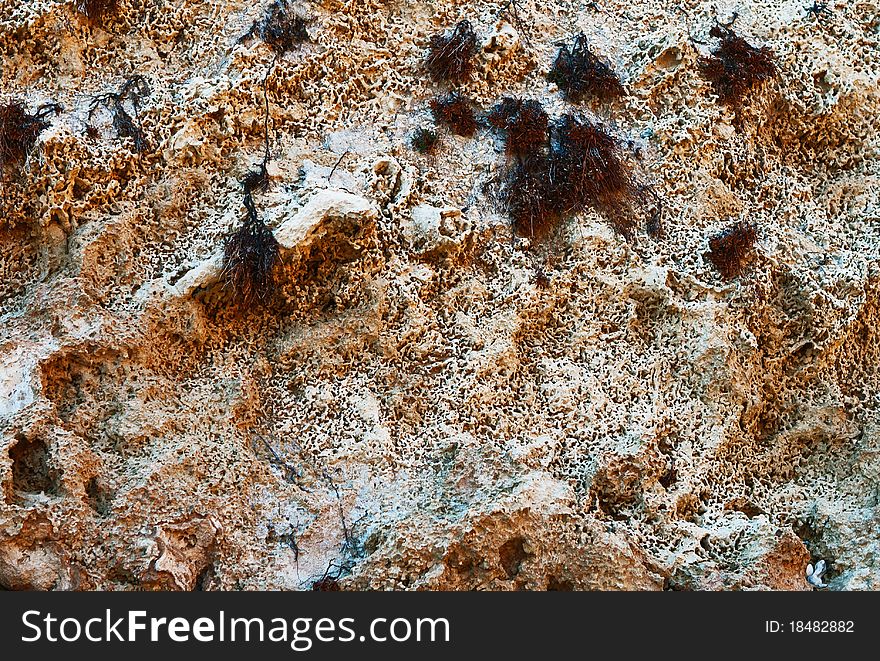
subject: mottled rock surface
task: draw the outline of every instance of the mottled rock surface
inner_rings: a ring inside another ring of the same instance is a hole
[[[230,0],[120,0],[118,14],[90,21],[61,0],[0,0],[0,102],[59,103],[26,162],[4,169],[0,193],[0,586],[9,589],[307,589],[326,576],[348,589],[807,589],[806,564],[826,560],[828,590],[880,589],[880,138],[880,9],[875,1],[829,3],[830,13],[809,15],[802,0],[761,3],[486,0],[320,0],[290,4],[306,18],[310,40],[279,55],[251,29],[268,4]],[[411,148],[412,131],[432,124],[428,101],[453,87],[432,82],[422,66],[430,37],[469,18],[479,39],[472,78],[458,86],[485,112],[503,95],[539,99],[553,118],[575,110],[609,128],[649,202],[633,208],[637,230],[627,239],[598,211],[570,217],[545,241],[515,237],[497,193],[506,158],[500,134],[483,125],[472,139],[444,133],[430,155]],[[269,109],[268,188],[254,192],[256,211],[282,244],[275,296],[267,306],[241,307],[223,282],[223,244],[245,217],[241,180],[264,159],[265,103]],[[735,14],[733,28],[753,45],[772,49],[779,73],[735,108],[721,104],[698,66],[716,43],[709,30]],[[620,76],[626,95],[571,105],[546,77],[561,42],[580,32]],[[758,243],[741,275],[725,280],[706,256],[711,238],[739,221],[755,225]],[[143,148],[95,97],[120,90],[136,74],[144,77],[150,93],[124,106],[143,135]]]

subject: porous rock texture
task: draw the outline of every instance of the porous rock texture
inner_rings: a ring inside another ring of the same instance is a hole
[[[0,223],[0,586],[9,589],[311,589],[315,583],[350,589],[808,589],[806,565],[825,559],[828,590],[880,589],[880,172],[877,129],[880,14],[876,0],[831,2],[824,13],[808,13],[805,0],[762,2],[574,0],[313,0],[288,6],[306,18],[310,41],[279,55],[251,29],[268,4],[233,0],[120,0],[116,14],[90,21],[62,0],[0,0],[0,102],[21,98],[30,112],[48,101],[62,104],[25,163],[3,171]],[[504,95],[539,99],[553,118],[574,110],[609,127],[654,206],[634,209],[641,229],[626,240],[599,212],[580,213],[543,242],[515,236],[496,191],[506,158],[501,137],[484,125],[472,139],[444,133],[431,155],[419,155],[408,143],[414,129],[432,124],[428,100],[452,88],[431,81],[423,66],[430,37],[470,19],[479,40],[473,77],[459,87],[485,110]],[[241,179],[263,159],[264,102],[269,101],[269,187],[254,193],[256,209],[282,245],[275,297],[267,306],[241,307],[223,283],[223,243],[245,218]],[[735,108],[721,104],[698,67],[716,43],[708,31],[734,18],[736,33],[773,51],[779,74]],[[608,103],[571,106],[546,76],[560,44],[580,32],[620,76],[627,94]],[[759,240],[748,267],[739,278],[724,280],[705,256],[710,237],[739,221],[754,223]],[[150,86],[136,113],[146,145],[140,152],[95,99],[139,73]]]

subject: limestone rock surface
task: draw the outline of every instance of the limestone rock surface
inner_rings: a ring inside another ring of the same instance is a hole
[[[58,102],[25,162],[4,167],[0,184],[0,586],[6,589],[113,590],[306,589],[327,578],[345,589],[563,590],[588,589],[809,590],[806,566],[825,560],[827,590],[880,589],[880,87],[880,12],[876,0],[830,4],[828,14],[808,14],[805,0],[723,3],[699,0],[683,9],[654,1],[320,0],[286,3],[306,18],[310,40],[280,55],[251,31],[270,3],[233,0],[120,0],[116,14],[90,21],[64,0],[0,0],[0,104],[21,99],[28,112]],[[641,192],[632,237],[623,237],[602,211],[590,209],[566,219],[545,241],[514,235],[498,189],[510,162],[500,134],[483,122],[472,139],[445,132],[429,155],[411,148],[412,133],[433,123],[428,102],[454,87],[433,82],[422,66],[431,36],[468,18],[479,36],[472,77],[455,87],[472,98],[481,117],[505,95],[539,100],[553,120],[573,111],[602,124],[614,136]],[[224,244],[246,216],[242,180],[264,160],[268,128],[267,186],[252,193],[256,212],[281,244],[274,297],[267,305],[238,306],[224,278]],[[733,28],[752,44],[771,49],[779,73],[736,108],[721,104],[699,65],[717,44],[708,31],[737,12]],[[626,95],[572,105],[546,77],[560,46],[579,32],[620,77]],[[758,242],[742,275],[725,280],[706,256],[711,238],[739,221],[754,224]],[[137,131],[119,123],[107,98],[141,75],[149,92],[122,102]]]

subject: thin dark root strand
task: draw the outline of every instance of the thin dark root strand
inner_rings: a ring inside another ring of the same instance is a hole
[[[132,138],[135,151],[140,155],[147,150],[147,144],[140,121],[140,108],[141,100],[150,95],[151,91],[149,85],[144,77],[138,74],[128,79],[117,92],[111,92],[100,95],[93,99],[89,112],[90,122],[98,107],[106,107],[112,115],[113,126],[119,139]],[[126,101],[130,103],[134,112],[134,118],[125,108]]]
[[[499,15],[507,14],[511,16],[514,24],[518,32],[522,35],[527,48],[531,50],[533,46],[530,36],[530,29],[528,29],[521,17],[519,7],[519,0],[508,0],[500,10]]]
[[[351,152],[347,149],[339,158],[334,165],[330,172],[327,181],[329,185],[332,178],[339,166],[342,162]]]

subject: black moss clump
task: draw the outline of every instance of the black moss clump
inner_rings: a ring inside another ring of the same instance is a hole
[[[42,106],[33,114],[28,113],[23,103],[18,100],[13,100],[7,104],[0,106],[0,168],[19,166],[23,163],[34,147],[39,136],[49,125],[45,118],[50,114],[59,112],[62,108],[56,104],[49,104]]]
[[[425,154],[432,152],[439,140],[438,134],[433,130],[421,127],[412,134],[410,139],[410,143],[413,149],[420,153]]]
[[[428,73],[435,82],[461,82],[469,79],[473,69],[473,58],[477,50],[477,38],[469,21],[465,20],[457,24],[451,34],[444,34],[436,35],[431,38],[429,51],[425,64]]]
[[[772,51],[766,47],[758,48],[751,45],[730,29],[716,24],[709,33],[720,40],[720,45],[710,56],[700,58],[699,67],[702,74],[713,86],[720,102],[738,109],[744,102],[747,94],[759,84],[774,77],[777,72]]]
[[[224,281],[234,294],[241,307],[251,307],[255,305],[264,305],[269,302],[275,291],[274,271],[280,255],[279,245],[272,232],[258,216],[253,199],[253,193],[258,190],[265,190],[268,185],[268,178],[264,162],[259,169],[249,172],[242,181],[244,192],[244,203],[246,210],[246,217],[240,228],[227,239],[224,249]]]
[[[489,124],[504,133],[506,150],[509,155],[520,157],[533,156],[537,154],[548,141],[549,119],[546,112],[537,100],[524,100],[507,97],[501,100],[488,115]]]
[[[429,104],[436,122],[446,127],[455,134],[467,137],[474,135],[478,125],[472,102],[465,96],[456,91],[447,95],[433,99]]]
[[[255,34],[280,55],[293,50],[301,44],[310,40],[307,28],[306,19],[290,9],[285,2],[279,0],[269,6],[263,19],[251,28],[251,34]]]
[[[707,255],[712,264],[725,279],[732,279],[740,275],[744,270],[753,251],[757,238],[757,229],[753,224],[740,222],[709,239],[709,251]]]
[[[618,76],[609,65],[604,62],[590,50],[585,35],[581,33],[576,36],[572,47],[563,44],[548,75],[548,80],[556,84],[568,100],[578,103],[586,97],[591,96],[602,102],[611,101],[626,94]]]

